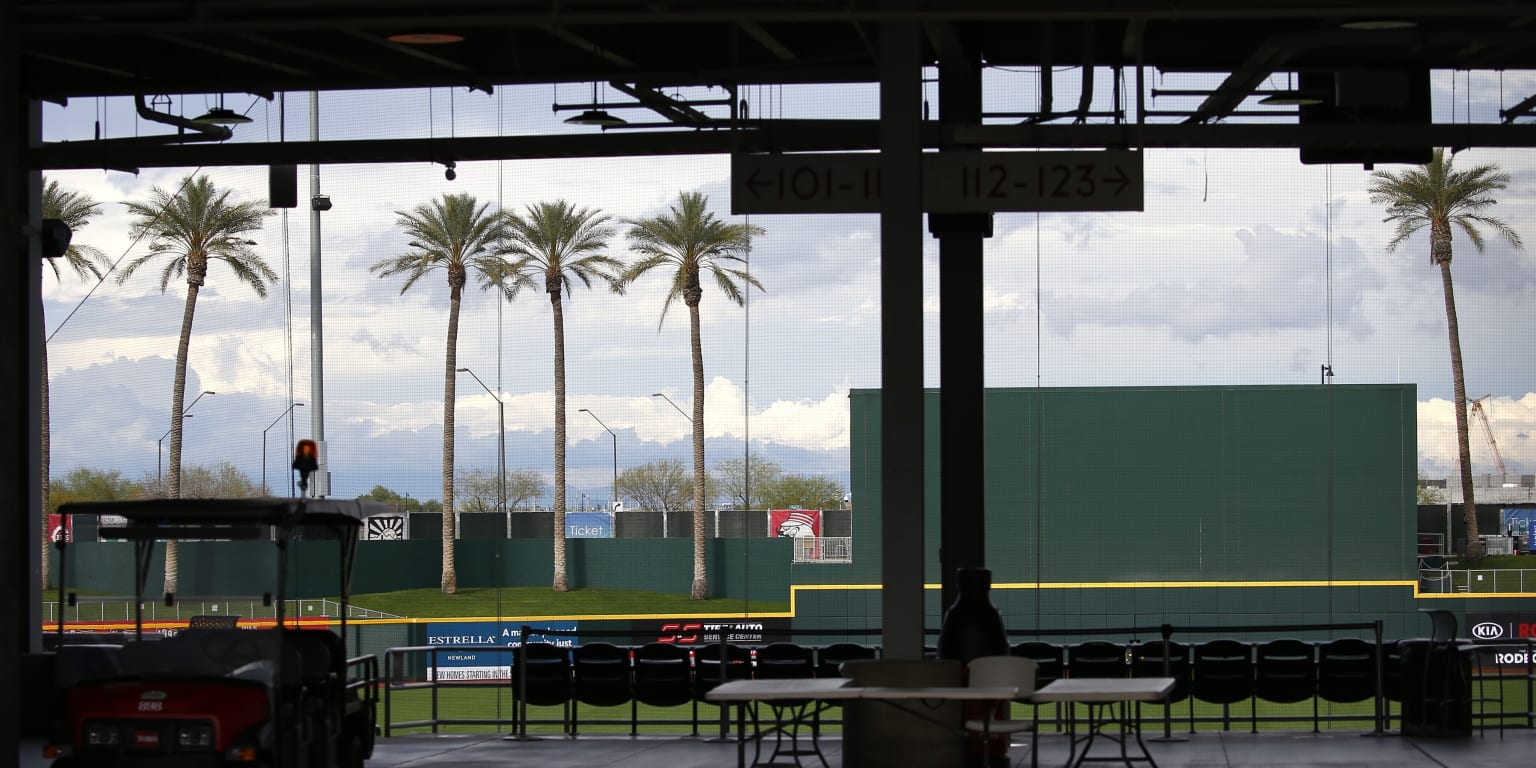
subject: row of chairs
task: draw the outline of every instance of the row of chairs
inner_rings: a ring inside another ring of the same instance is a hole
[[[1222,705],[1222,729],[1231,728],[1231,705],[1248,701],[1251,730],[1258,730],[1258,701],[1290,704],[1311,701],[1314,732],[1322,720],[1318,702],[1359,703],[1378,697],[1377,644],[1357,638],[1342,638],[1320,642],[1284,638],[1262,642],[1217,639],[1191,644],[1158,640],[1123,644],[1100,640],[1065,644],[1029,640],[1012,646],[1010,654],[1035,661],[1039,687],[1061,677],[1171,676],[1177,681],[1168,704],[1187,702],[1189,731],[1196,729],[1195,701]],[[698,706],[708,691],[723,681],[750,678],[837,677],[842,662],[880,657],[878,647],[853,643],[813,646],[782,642],[757,647],[711,644],[694,648],[662,643],[631,647],[595,641],[571,648],[532,642],[520,651],[526,657],[513,684],[518,696],[532,706],[564,705],[566,730],[575,733],[579,705],[610,707],[630,703],[632,732],[638,724],[638,705],[669,707],[693,704],[696,729]],[[1404,691],[1398,642],[1383,643],[1380,695],[1385,701],[1402,702]],[[1374,716],[1356,714],[1346,719],[1369,722]]]
[[[600,641],[570,647],[560,647],[545,642],[523,645],[521,664],[514,664],[514,692],[527,705],[565,707],[562,721],[566,732],[575,735],[579,723],[579,705],[610,707],[631,704],[631,733],[644,723],[637,715],[640,704],[658,707],[693,706],[693,729],[698,730],[698,706],[708,691],[724,681],[753,678],[837,677],[843,661],[877,658],[876,648],[850,642],[817,647],[784,642],[754,648],[732,644],[709,644],[695,648],[658,642],[630,648]]]
[[[1194,701],[1223,705],[1222,728],[1230,728],[1230,705],[1249,701],[1251,730],[1257,731],[1259,700],[1286,704],[1313,701],[1312,724],[1317,731],[1321,718],[1317,702],[1354,703],[1373,699],[1377,693],[1376,644],[1356,638],[1342,638],[1319,643],[1293,639],[1279,639],[1258,643],[1221,638],[1194,644],[1158,640],[1124,645],[1102,640],[1066,645],[1031,640],[1014,645],[1012,653],[1036,660],[1042,686],[1059,677],[1124,677],[1169,676],[1177,680],[1168,704],[1189,701],[1189,729],[1194,732]],[[1383,666],[1384,696],[1397,699],[1399,685],[1396,658],[1388,656]]]

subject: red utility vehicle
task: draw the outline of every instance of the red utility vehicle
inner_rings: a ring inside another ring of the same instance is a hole
[[[385,510],[372,501],[293,499],[173,499],[65,504],[61,513],[120,517],[124,524],[101,528],[101,536],[134,542],[136,627],[132,638],[120,644],[71,644],[61,631],[55,659],[55,677],[61,710],[54,718],[56,732],[47,747],[56,768],[93,768],[109,766],[225,766],[233,764],[303,768],[360,768],[372,752],[376,730],[378,666],[375,655],[347,658],[347,614],[351,570],[363,517]],[[236,628],[236,617],[197,617],[170,638],[143,632],[144,587],[157,541],[183,540],[270,540],[277,554],[276,594],[264,593],[265,602],[276,602],[276,619],[251,628]],[[337,542],[341,612],[339,633],[327,628],[300,628],[284,612],[291,541],[325,539]],[[306,482],[312,470],[313,443],[304,440],[294,465]]]

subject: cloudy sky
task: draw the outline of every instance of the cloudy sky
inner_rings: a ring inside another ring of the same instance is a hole
[[[1420,472],[1438,478],[1455,471],[1454,428],[1443,297],[1423,236],[1387,254],[1390,228],[1365,193],[1370,174],[1357,166],[1301,166],[1295,150],[1147,150],[1143,213],[1000,213],[985,248],[986,384],[999,387],[1318,383],[1320,365],[1332,362],[1335,383],[1407,382],[1418,387]],[[394,214],[446,193],[466,192],[509,209],[560,198],[622,219],[659,214],[682,191],[703,191],[720,217],[729,217],[730,171],[726,156],[460,163],[453,182],[433,163],[323,167],[320,189],[334,201],[321,229],[320,336],[312,323],[311,232],[307,207],[272,216],[250,239],[281,278],[264,301],[216,264],[198,301],[186,398],[210,389],[186,423],[185,465],[230,461],[259,482],[264,472],[273,488],[287,484],[287,403],[296,402],[293,438],[313,436],[312,348],[323,337],[324,424],[336,496],[352,496],[379,484],[420,499],[439,498],[447,285],[437,272],[402,295],[401,280],[376,278],[367,267],[407,248]],[[848,390],[879,387],[879,223],[876,215],[757,215],[750,270],[764,285],[745,310],[708,291],[702,304],[709,462],[740,457],[747,446],[797,472],[849,479]],[[153,477],[169,421],[170,394],[185,285],[160,292],[156,265],[119,284],[115,273],[99,285],[45,275],[43,286],[51,368],[54,476],[82,466]],[[619,467],[688,455],[688,422],[654,391],[691,410],[686,312],[677,307],[660,323],[665,281],[657,274],[621,296],[578,288],[565,304],[570,498],[607,499],[615,444],[585,407],[616,433]],[[1454,271],[1469,396],[1484,396],[1495,439],[1511,473],[1536,471],[1536,364],[1530,351],[1531,307],[1536,306],[1536,256],[1491,238],[1483,254],[1458,236]],[[458,360],[504,396],[508,467],[552,473],[552,313],[541,291],[505,304],[471,286],[463,301]],[[446,90],[320,96],[321,139],[596,132],[564,124],[549,105],[589,100],[585,87],[501,88],[495,96]],[[57,172],[49,176],[104,203],[101,215],[75,236],[123,264],[147,250],[129,239],[125,201],[146,199],[154,186],[171,192],[188,173],[204,173],[239,199],[263,199],[268,184],[264,167]],[[877,113],[873,87],[748,91],[754,116],[871,117]],[[1536,239],[1536,151],[1475,148],[1455,156],[1457,166],[1495,162],[1513,177],[1494,212],[1529,241]],[[50,141],[155,133],[162,127],[136,121],[127,102],[84,100],[44,111]],[[1536,78],[1483,82],[1459,73],[1434,80],[1440,120],[1491,122],[1503,100],[1536,91]],[[472,378],[457,381],[457,466],[495,468],[497,404]],[[244,97],[229,105],[256,119],[237,129],[237,142],[308,138],[309,94],[288,94],[281,125],[278,104]],[[925,243],[926,384],[939,386],[937,241]],[[1029,88],[992,82],[987,109],[1029,106]],[[202,96],[173,97],[172,110],[195,116],[212,103]],[[1474,433],[1474,471],[1494,471],[1488,444]],[[611,256],[630,258],[622,235],[611,242]],[[308,198],[309,168],[300,167],[300,198]]]

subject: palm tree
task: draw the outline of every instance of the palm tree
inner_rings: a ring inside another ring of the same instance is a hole
[[[50,579],[50,552],[52,548],[51,532],[47,523],[50,512],[50,455],[51,451],[48,359],[45,328],[42,348],[41,409],[40,423],[41,429],[41,583],[47,585]],[[100,213],[100,203],[83,193],[67,191],[55,180],[49,180],[42,191],[41,212],[43,218],[60,220],[73,232],[77,232],[88,224],[90,219]],[[61,258],[81,280],[100,280],[110,266],[103,252],[96,248],[73,240]],[[56,279],[63,279],[58,259],[48,259]]]
[[[1461,230],[1481,253],[1485,245],[1479,226],[1483,224],[1518,248],[1523,246],[1519,235],[1504,222],[1486,213],[1497,201],[1490,195],[1507,187],[1511,177],[1493,165],[1480,165],[1464,171],[1453,169],[1452,159],[1437,147],[1428,165],[1399,172],[1377,171],[1372,174],[1369,190],[1371,202],[1387,206],[1386,222],[1395,222],[1396,232],[1385,248],[1389,253],[1426,225],[1430,235],[1430,263],[1439,267],[1448,328],[1468,558],[1481,558],[1482,546],[1478,534],[1469,445],[1468,408],[1451,270],[1453,227]]]
[[[182,433],[187,365],[192,329],[198,296],[207,279],[210,263],[218,262],[227,266],[239,283],[249,285],[261,299],[267,296],[267,285],[278,277],[253,249],[244,234],[261,228],[263,218],[273,213],[262,200],[237,202],[230,199],[232,190],[220,190],[205,176],[185,177],[176,193],[153,187],[148,201],[126,203],[134,218],[129,232],[132,239],[148,238],[150,252],[127,263],[119,275],[119,285],[128,279],[138,268],[155,259],[168,257],[160,273],[160,287],[163,293],[173,278],[185,275],[187,289],[177,350],[171,410],[167,497],[180,498]],[[176,593],[179,567],[177,542],[171,540],[166,543],[164,587],[166,594]]]
[[[411,240],[405,253],[383,259],[369,269],[381,278],[405,274],[402,295],[428,272],[441,269],[446,272],[450,295],[444,374],[442,550],[441,590],[447,594],[456,594],[454,490],[455,395],[457,375],[456,351],[462,293],[471,271],[477,275],[482,290],[495,286],[505,265],[495,247],[504,234],[499,214],[488,211],[490,203],[480,203],[471,194],[444,194],[429,204],[422,204],[409,211],[396,211],[397,223]]]
[[[623,268],[622,263],[602,253],[614,232],[608,216],[595,209],[577,208],[563,200],[526,206],[525,213],[507,212],[507,251],[512,260],[506,275],[507,289],[514,295],[523,288],[542,287],[551,302],[554,334],[555,436],[553,590],[560,593],[568,590],[565,526],[566,500],[566,396],[563,297],[569,296],[575,279],[590,289],[594,278],[607,283],[613,292],[622,293],[623,286],[618,274]]]
[[[707,208],[707,196],[697,192],[683,192],[667,214],[628,222],[630,248],[641,255],[623,274],[626,284],[657,267],[672,267],[671,284],[660,315],[663,323],[668,309],[679,297],[689,311],[693,390],[692,414],[694,471],[693,506],[694,576],[691,588],[691,599],[707,599],[709,595],[705,554],[704,521],[706,475],[704,445],[704,376],[699,307],[703,292],[700,272],[708,271],[723,294],[739,306],[745,302],[744,288],[749,285],[762,290],[760,282],[735,263],[744,263],[753,236],[762,234],[764,229],[748,224],[731,224],[717,219]]]

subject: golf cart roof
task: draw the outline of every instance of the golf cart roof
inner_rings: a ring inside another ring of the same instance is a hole
[[[137,538],[128,532],[152,527],[158,539],[192,538],[221,539],[261,538],[270,537],[272,529],[292,529],[300,527],[322,527],[344,532],[353,532],[362,525],[362,518],[389,512],[389,508],[381,503],[362,500],[249,498],[229,499],[188,499],[182,498],[67,503],[60,506],[60,514],[102,516],[102,537]],[[112,517],[120,518],[126,523],[113,525]]]

